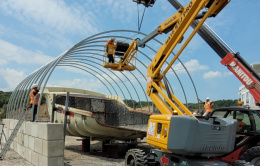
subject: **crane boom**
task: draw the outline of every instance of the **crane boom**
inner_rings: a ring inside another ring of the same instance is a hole
[[[219,56],[222,60],[221,59],[221,64],[225,65],[245,86],[250,92],[254,98],[256,103],[256,105],[260,105],[260,76],[239,54],[231,53],[229,48],[226,46],[213,34],[211,32],[206,26],[202,25],[198,31],[198,33],[206,42]],[[178,10],[183,7],[177,0],[168,0],[172,5],[173,6]],[[195,28],[198,24],[199,20],[194,20],[192,24],[191,25],[192,28]]]
[[[171,115],[172,113],[172,109],[176,110],[181,116],[183,114],[167,96],[162,92],[160,88],[164,87],[161,81],[175,61],[190,41],[202,25],[203,23],[208,17],[215,16],[229,3],[229,0],[212,1],[206,0],[198,1],[200,0],[191,0],[189,4],[182,8],[178,10],[179,11],[163,23],[158,27],[160,33],[173,27],[168,37],[165,42],[162,46],[158,51],[155,56],[148,68],[147,83],[147,89],[146,93],[152,100],[162,114],[166,114]],[[197,17],[199,13],[205,6],[209,8],[200,21],[194,30],[173,58],[165,70],[161,72],[162,67],[171,53],[178,43],[182,41],[184,35],[188,28],[191,24]],[[191,112],[183,105],[180,103],[179,107],[188,115],[193,116]],[[163,101],[166,99],[167,103]],[[164,100],[160,97],[163,96]],[[175,98],[173,94],[171,96]],[[169,104],[171,108],[167,105]]]

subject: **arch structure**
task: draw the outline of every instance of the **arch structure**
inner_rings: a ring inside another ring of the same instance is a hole
[[[145,89],[146,89],[146,70],[151,61],[159,48],[163,43],[156,39],[154,39],[147,43],[145,48],[138,50],[136,58],[136,70],[120,72],[107,69],[103,67],[104,57],[104,46],[108,40],[112,37],[122,41],[130,43],[133,39],[139,38],[143,38],[147,35],[138,31],[128,30],[112,30],[99,33],[86,38],[61,54],[53,60],[35,71],[29,75],[16,86],[9,100],[6,117],[10,119],[16,119],[20,118],[24,109],[28,107],[30,98],[29,95],[33,84],[37,84],[40,88],[40,94],[39,105],[42,101],[44,90],[50,78],[57,67],[74,68],[83,72],[99,81],[102,86],[102,93],[113,96],[120,96],[128,107],[138,108],[141,111],[147,111],[151,112],[152,108],[154,108],[150,100],[146,95]],[[188,102],[185,90],[181,80],[177,72],[171,67],[171,77],[175,77],[176,83],[172,83],[171,79],[167,76],[169,85],[172,91],[178,86],[186,105]],[[190,75],[187,69],[182,62],[178,59],[183,68],[188,75],[189,80],[192,84],[195,93],[194,97],[198,98],[196,88]],[[37,114],[37,121],[40,114]],[[38,105],[37,112],[39,112],[39,107]]]

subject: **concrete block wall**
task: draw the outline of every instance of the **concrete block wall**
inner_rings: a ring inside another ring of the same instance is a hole
[[[28,122],[24,122],[20,128],[15,138],[10,147],[24,158],[31,163],[36,166],[64,166],[64,133],[62,124],[52,123]],[[5,134],[8,140],[12,132],[19,120],[9,119],[3,119],[4,129]],[[1,138],[2,143],[6,143],[5,138]]]

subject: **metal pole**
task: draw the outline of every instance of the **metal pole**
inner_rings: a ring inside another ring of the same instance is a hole
[[[56,96],[57,95],[53,94],[52,108],[51,122],[54,123],[54,121],[55,111],[54,111],[56,100]]]
[[[65,107],[64,114],[64,141],[65,139],[66,134],[67,120],[67,114],[69,103],[69,92],[67,92],[66,95]]]

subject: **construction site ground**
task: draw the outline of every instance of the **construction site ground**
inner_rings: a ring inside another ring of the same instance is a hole
[[[120,166],[124,165],[124,157],[117,159],[105,157],[107,156],[101,152],[101,142],[97,141],[92,141],[91,144],[91,152],[82,152],[81,149],[81,138],[79,137],[66,136],[64,154],[64,166],[90,166],[88,165],[95,166]],[[4,159],[5,160],[0,160],[0,165],[7,166],[32,166],[32,165],[17,153],[11,149],[7,152],[7,153]]]
[[[64,159],[64,166],[90,166],[88,165],[95,166],[121,166],[125,164],[124,158],[125,152],[122,153],[120,157],[116,159],[107,157],[107,154],[105,154],[101,152],[102,148],[102,143],[99,141],[91,141],[91,147],[90,152],[82,152],[82,138],[78,137],[68,136],[67,135],[65,140]],[[11,148],[6,154],[4,160],[0,160],[0,166],[33,166],[33,165],[13,150]],[[39,120],[42,121],[48,121],[49,119],[49,115],[48,113],[46,104],[42,104],[40,108]],[[147,149],[151,148],[146,144],[147,143],[141,143],[137,145]],[[30,111],[27,118],[27,120],[30,120]],[[3,145],[2,144],[2,148],[0,145],[0,149],[2,149]],[[2,123],[0,118],[0,124]],[[141,141],[145,142],[145,140]]]

